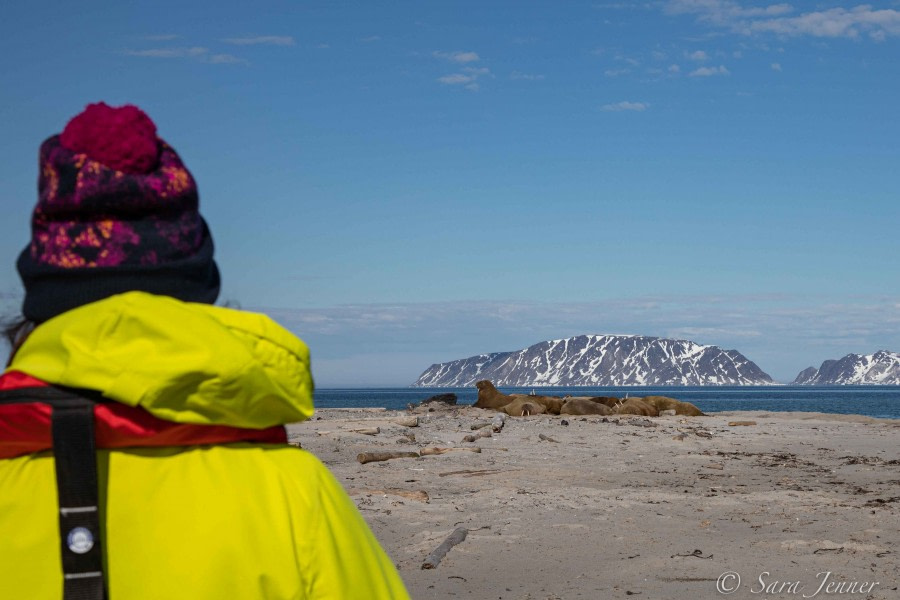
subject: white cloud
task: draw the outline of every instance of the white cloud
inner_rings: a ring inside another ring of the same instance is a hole
[[[480,60],[479,55],[475,52],[462,52],[464,51],[446,52],[436,51],[432,53],[434,57],[458,63],[465,63],[476,62]]]
[[[381,37],[377,35],[372,35],[360,39],[359,41],[363,43],[371,43],[376,42],[381,40]]]
[[[689,73],[689,76],[694,77],[704,77],[731,74],[725,66],[721,65],[717,67],[701,67]]]
[[[630,111],[641,112],[646,110],[650,106],[648,103],[638,102],[623,101],[616,103],[603,105],[599,109],[605,112],[613,112]]]
[[[666,13],[675,14],[694,14],[700,22],[727,29],[740,34],[749,35],[768,33],[794,37],[805,36],[831,38],[857,38],[866,33],[873,41],[882,42],[889,36],[900,35],[900,11],[892,9],[877,9],[865,3],[850,9],[838,7],[808,12],[794,15],[794,7],[788,4],[776,4],[763,7],[744,7],[732,0],[670,0],[665,6]]]
[[[212,54],[207,57],[206,62],[214,64],[249,64],[247,60],[228,54]]]
[[[675,64],[671,64],[668,68],[668,72],[675,74],[679,73],[681,70],[679,65]]]
[[[808,35],[816,37],[840,37],[857,38],[863,31],[877,40],[883,40],[888,34],[893,35],[900,34],[900,11],[886,9],[877,11],[868,5],[861,5],[849,10],[839,8],[807,13],[794,17],[756,21],[750,24],[751,31],[770,32],[791,36]]]
[[[665,11],[674,14],[695,14],[702,20],[721,25],[728,24],[740,19],[766,17],[775,17],[792,12],[793,8],[788,4],[775,4],[764,7],[742,7],[739,3],[732,0],[671,0],[665,4]]]
[[[621,54],[617,54],[614,58],[618,61],[623,62],[633,67],[640,66],[640,60],[638,59]]]
[[[626,74],[630,73],[630,69],[606,69],[603,74],[608,77],[615,77]]]
[[[291,46],[295,45],[295,39],[291,36],[257,36],[253,37],[227,38],[221,41],[229,44],[245,46],[248,45],[263,45],[286,46]]]
[[[208,48],[198,47],[190,48],[158,48],[142,50],[126,50],[125,54],[131,56],[157,58],[180,58],[192,56],[199,56],[208,52]]]
[[[775,71],[780,72],[782,71],[782,67],[780,63],[772,63],[771,65],[771,69]]]
[[[510,74],[509,78],[513,80],[536,81],[540,81],[545,79],[545,76],[542,74],[534,74],[522,73],[518,71],[514,71]]]
[[[469,83],[475,80],[477,78],[474,76],[457,73],[443,76],[437,79],[438,81],[444,84],[453,85]]]
[[[208,48],[196,46],[194,47],[170,48],[160,48],[140,50],[125,50],[124,54],[130,56],[149,58],[178,59],[189,59],[211,64],[238,64],[249,65],[248,60],[229,54],[212,54]]]
[[[486,67],[475,67],[470,66],[466,67],[462,67],[461,72],[449,74],[438,78],[437,81],[445,85],[454,86],[461,86],[471,91],[477,91],[480,87],[478,80],[482,77],[493,77],[491,71]]]
[[[688,56],[689,59],[700,62],[708,60],[709,58],[708,54],[705,51],[699,50],[691,53]]]

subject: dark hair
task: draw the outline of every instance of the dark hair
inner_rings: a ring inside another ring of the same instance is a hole
[[[16,352],[25,340],[36,327],[36,323],[22,316],[2,322],[3,334],[5,339],[10,346],[10,353],[7,365],[11,364],[13,358]]]

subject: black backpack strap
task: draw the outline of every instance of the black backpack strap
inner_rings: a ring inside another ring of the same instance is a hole
[[[97,464],[94,431],[94,402],[79,395],[69,394],[67,398],[48,402],[52,407],[52,431],[59,510],[59,524],[64,582],[64,600],[106,600],[99,508]]]

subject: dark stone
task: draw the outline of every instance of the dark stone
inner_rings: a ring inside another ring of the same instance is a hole
[[[438,403],[449,405],[457,405],[457,395],[454,393],[445,393],[443,394],[438,394],[430,397],[424,400],[421,404]]]
[[[433,412],[435,407],[447,407],[457,405],[457,395],[454,393],[445,393],[432,396],[419,403],[407,403],[407,410],[413,410],[417,408],[428,408],[428,412]]]

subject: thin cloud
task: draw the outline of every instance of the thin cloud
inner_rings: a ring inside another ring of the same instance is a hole
[[[457,73],[443,76],[437,79],[438,81],[444,84],[451,85],[463,84],[473,82],[477,77]]]
[[[248,60],[229,54],[215,53],[211,53],[209,49],[205,47],[196,46],[194,47],[170,48],[159,48],[140,50],[125,50],[123,53],[128,56],[147,58],[174,59],[187,59],[210,64],[234,64],[249,65]]]
[[[446,52],[436,51],[432,53],[434,57],[458,63],[465,63],[476,62],[480,60],[479,55],[475,52],[468,51],[468,52],[459,51],[451,52]]]
[[[607,104],[600,107],[600,110],[606,112],[614,112],[629,111],[642,112],[648,109],[650,105],[648,103],[638,102],[623,101],[617,103]]]
[[[680,73],[681,70],[679,65],[677,64],[671,64],[668,68],[668,72],[671,73],[675,74]]]
[[[368,36],[360,39],[359,41],[363,43],[371,43],[376,42],[381,40],[381,37],[377,35],[371,35],[373,36]]]
[[[296,44],[295,39],[291,36],[256,36],[254,37],[249,37],[227,38],[221,41],[229,44],[242,46],[257,45],[292,46]]]
[[[849,9],[841,7],[796,14],[790,4],[777,4],[764,7],[744,7],[732,0],[670,0],[665,6],[665,11],[670,14],[693,14],[700,22],[716,27],[727,29],[742,35],[771,34],[793,37],[807,36],[822,38],[844,38],[855,39],[867,34],[873,41],[882,42],[889,36],[900,36],[900,11],[892,9],[877,9],[865,4]]]
[[[160,34],[156,35],[147,35],[140,38],[149,41],[171,41],[179,38],[180,36],[173,34]]]
[[[478,91],[480,88],[479,79],[483,77],[493,77],[493,75],[487,67],[463,67],[460,72],[449,74],[438,78],[437,81],[448,86],[460,86],[471,91]]]
[[[545,79],[545,76],[542,74],[532,74],[524,73],[517,71],[513,71],[509,77],[512,80],[535,81],[540,81]]]
[[[211,54],[203,61],[213,64],[241,64],[246,65],[250,63],[246,60],[230,54]]]
[[[878,349],[900,350],[900,299],[893,297],[850,297],[841,302],[812,302],[806,297],[786,295],[732,295],[724,296],[658,296],[624,297],[597,302],[571,303],[491,302],[349,305],[317,309],[262,309],[306,341],[321,359],[344,359],[357,354],[362,346],[370,353],[395,352],[398,346],[415,355],[407,367],[410,383],[432,362],[441,362],[489,352],[516,350],[543,340],[579,335],[625,332],[641,335],[678,338],[738,350],[780,381],[790,381],[801,369],[851,352],[870,353]]]
[[[730,73],[728,69],[724,66],[721,65],[717,67],[701,67],[689,73],[689,76],[694,77],[705,77],[723,75],[729,75]]]
[[[689,59],[694,61],[701,62],[708,60],[709,58],[708,54],[705,51],[699,50],[691,53],[688,56]]]
[[[782,72],[782,67],[780,63],[773,63],[770,65],[772,70],[778,72]]]
[[[156,58],[184,58],[188,57],[195,58],[207,55],[210,49],[203,47],[187,47],[185,48],[157,48],[141,50],[126,50],[125,54],[130,56]]]

